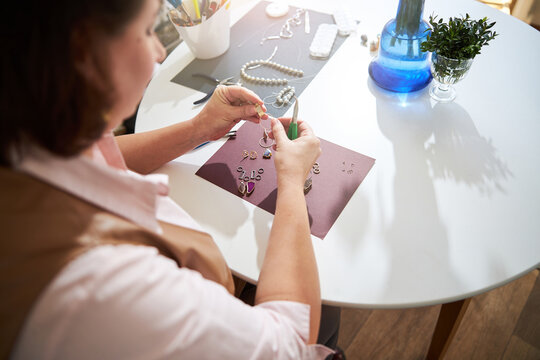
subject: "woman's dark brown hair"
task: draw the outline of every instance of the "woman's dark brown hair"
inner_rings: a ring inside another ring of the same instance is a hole
[[[88,82],[77,68],[76,60],[81,58],[82,51],[95,55],[93,60],[104,79],[108,78],[107,65],[104,50],[100,48],[98,39],[120,34],[128,23],[141,11],[144,0],[68,0],[46,1],[27,0],[23,1],[10,1],[3,11],[4,16],[0,23],[1,33],[1,78],[0,159],[1,166],[14,166],[24,151],[24,144],[32,142],[59,156],[66,157],[78,154],[100,137],[106,125],[103,116],[110,106],[112,89],[105,91]]]

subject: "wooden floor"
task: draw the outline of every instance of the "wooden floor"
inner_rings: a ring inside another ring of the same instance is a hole
[[[540,277],[537,269],[515,281],[499,288],[473,298],[444,360],[457,359],[462,360],[469,359],[540,360]],[[366,359],[375,360],[379,359],[420,360],[426,356],[441,305],[415,309],[397,310],[363,310],[343,309],[338,345],[344,350],[348,360]]]

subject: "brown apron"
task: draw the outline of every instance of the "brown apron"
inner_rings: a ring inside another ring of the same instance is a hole
[[[0,167],[0,313],[0,358],[8,358],[12,348],[28,314],[40,294],[61,270],[73,259],[96,246],[107,244],[130,244],[156,247],[162,255],[173,259],[180,266],[198,271],[207,279],[224,285],[230,293],[234,295],[234,286],[231,274],[222,255],[209,234],[165,223],[160,223],[163,230],[163,235],[156,234],[41,181],[22,173]]]

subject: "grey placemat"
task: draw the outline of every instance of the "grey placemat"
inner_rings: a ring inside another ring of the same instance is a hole
[[[279,35],[282,26],[288,18],[293,16],[298,8],[290,7],[288,15],[277,19],[268,17],[264,11],[268,3],[263,1],[258,4],[231,28],[230,48],[222,56],[208,60],[195,59],[170,81],[204,92],[209,92],[213,86],[209,81],[191,76],[195,73],[202,73],[210,75],[220,80],[232,76],[239,80],[241,66],[250,60],[266,59],[270,56],[277,45],[278,49],[272,60],[280,64],[299,69],[304,70],[304,77],[296,78],[266,67],[260,67],[249,71],[250,75],[268,78],[286,78],[291,80],[289,85],[294,86],[298,97],[328,60],[313,59],[309,55],[309,47],[319,24],[326,23],[334,23],[331,15],[308,10],[311,27],[311,32],[307,35],[304,30],[304,15],[300,16],[303,24],[291,27],[294,34],[291,39],[268,40],[260,46],[261,39],[266,36]],[[274,101],[275,97],[269,96],[280,91],[284,86],[272,86],[258,85],[242,81],[242,85],[252,90],[268,103]],[[267,104],[268,112],[275,117],[281,116],[287,111],[288,107],[276,108]],[[344,37],[338,36],[333,46],[330,57],[335,53],[344,41]]]

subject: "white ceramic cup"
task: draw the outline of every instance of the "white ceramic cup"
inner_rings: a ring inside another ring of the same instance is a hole
[[[228,1],[222,6],[208,19],[195,26],[179,26],[172,22],[180,35],[196,58],[201,59],[209,59],[217,57],[221,55],[227,51],[230,45],[230,1]]]

